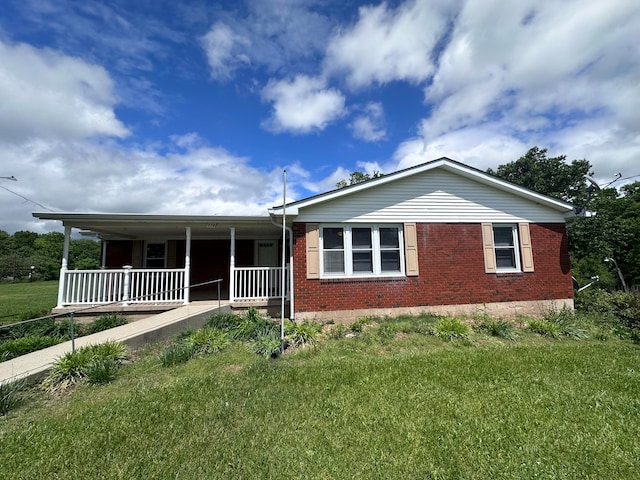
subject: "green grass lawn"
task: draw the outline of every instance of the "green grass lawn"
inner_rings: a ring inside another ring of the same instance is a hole
[[[168,369],[160,365],[157,346],[139,352],[135,362],[124,367],[115,383],[104,386],[86,386],[57,398],[34,392],[30,401],[0,419],[0,479],[129,479],[133,478],[226,479],[286,478],[331,479],[427,479],[431,478],[502,479],[619,479],[639,478],[640,466],[640,347],[624,340],[552,340],[525,333],[515,342],[480,336],[464,342],[447,342],[428,335],[410,334],[400,338],[381,340],[372,328],[355,338],[326,340],[314,350],[300,350],[275,360],[260,359],[242,345]]]
[[[48,281],[46,282],[20,283],[0,283],[0,324],[12,323],[21,320],[30,315],[37,315],[43,312],[48,311],[55,307],[57,299],[58,281]]]

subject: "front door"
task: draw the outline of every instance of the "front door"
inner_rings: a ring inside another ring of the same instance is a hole
[[[279,265],[278,258],[278,240],[259,240],[256,247],[257,249],[257,266],[266,266],[273,267]]]

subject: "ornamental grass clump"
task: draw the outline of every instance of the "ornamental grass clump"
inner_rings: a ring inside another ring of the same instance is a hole
[[[43,382],[43,388],[50,392],[63,392],[83,382],[88,380],[88,369],[92,370],[92,379],[99,383],[99,379],[108,375],[95,372],[101,368],[104,370],[110,368],[104,362],[101,366],[98,362],[111,361],[118,367],[122,365],[128,357],[128,351],[126,346],[119,342],[109,341],[101,344],[88,345],[67,353],[55,361],[48,375]]]
[[[252,350],[258,355],[267,358],[276,358],[282,354],[283,344],[280,338],[278,330],[273,327],[267,327],[258,331],[255,339],[252,343]]]
[[[467,339],[471,332],[469,326],[461,321],[460,319],[454,318],[442,318],[434,324],[431,334],[446,341]]]
[[[218,313],[211,316],[207,319],[205,323],[205,327],[212,328],[220,330],[227,331],[239,323],[240,317],[236,314],[229,312],[224,313]]]
[[[183,340],[171,344],[164,348],[160,354],[160,359],[162,366],[167,367],[185,363],[191,359],[195,354],[193,346],[185,341]]]
[[[0,343],[0,361],[5,361],[39,350],[55,345],[64,341],[64,339],[60,337],[54,336],[28,335],[23,337],[7,341]]]
[[[222,350],[229,344],[229,340],[225,332],[214,328],[206,328],[206,327],[191,333],[186,339],[185,342],[192,347],[194,355],[210,354]]]
[[[263,333],[265,329],[271,328],[275,326],[274,322],[269,318],[261,315],[257,309],[253,307],[250,307],[245,315],[240,318],[240,322],[229,328],[228,333],[231,338],[235,340],[246,341],[255,341],[259,335]]]
[[[110,314],[105,314],[100,316],[90,323],[88,325],[86,331],[87,334],[91,334],[100,332],[109,329],[124,325],[128,323],[127,317],[121,314],[117,313],[112,313]]]
[[[511,323],[504,320],[495,320],[491,318],[485,317],[473,327],[479,332],[492,336],[509,340],[516,340],[517,336],[515,326]]]
[[[562,335],[562,331],[559,325],[553,322],[547,320],[539,319],[534,319],[529,322],[528,327],[529,330],[539,335],[548,337],[553,338],[558,338]]]
[[[587,332],[578,325],[578,317],[575,311],[567,308],[563,308],[559,310],[553,309],[546,312],[543,318],[543,320],[550,322],[558,326],[561,335],[564,336],[576,339],[583,339],[588,337]]]
[[[20,404],[22,400],[21,393],[24,389],[26,385],[26,381],[22,379],[10,382],[0,382],[0,416],[4,416],[11,410]]]
[[[301,322],[285,322],[285,338],[290,345],[295,347],[314,346],[322,330],[322,324],[311,322],[306,320]]]

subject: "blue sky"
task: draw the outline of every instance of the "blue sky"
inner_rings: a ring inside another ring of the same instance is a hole
[[[624,177],[640,175],[640,7],[632,0],[531,1],[443,0],[368,2],[322,0],[172,1],[126,1],[4,0],[0,20],[0,176],[16,176],[19,182],[0,179],[0,229],[46,231],[61,227],[34,220],[32,210],[209,214],[262,214],[282,201],[282,170],[287,169],[288,201],[330,190],[353,170],[390,172],[444,156],[484,169],[515,160],[533,146],[549,149],[549,154],[590,160],[597,180],[606,184],[619,172]]]

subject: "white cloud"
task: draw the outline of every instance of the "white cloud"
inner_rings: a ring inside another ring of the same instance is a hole
[[[362,108],[361,112],[349,125],[353,133],[354,137],[369,142],[376,142],[385,138],[386,134],[386,130],[384,126],[384,112],[381,103],[377,102],[370,102]]]
[[[175,143],[145,150],[103,145],[87,142],[50,142],[38,140],[21,145],[11,145],[0,150],[0,164],[7,175],[16,175],[18,182],[3,182],[0,186],[9,188],[18,194],[44,206],[37,205],[0,188],[0,223],[2,229],[12,232],[21,228],[41,232],[49,228],[61,229],[60,224],[45,224],[32,218],[31,212],[51,210],[59,211],[231,215],[266,215],[269,208],[282,202],[282,166],[274,166],[268,171],[253,167],[249,158],[234,155],[222,148],[192,143],[193,135],[175,137]],[[308,173],[297,164],[288,169],[288,200],[296,198],[298,186],[308,178]],[[174,153],[160,153],[168,150]]]
[[[273,104],[272,117],[264,123],[264,127],[275,132],[308,133],[312,131],[323,130],[330,123],[345,113],[345,97],[336,89],[326,88],[324,80],[303,75],[298,75],[293,80],[269,81],[262,92],[263,98]]]
[[[554,119],[575,121],[575,113],[591,115],[595,111],[623,110],[631,123],[638,122],[640,111],[631,112],[627,102],[618,102],[619,92],[637,91],[637,81],[625,72],[633,59],[629,55],[638,54],[634,33],[640,25],[638,10],[629,2],[608,3],[575,1],[562,3],[533,1],[489,3],[478,0],[470,0],[465,5],[457,21],[449,44],[443,53],[432,83],[425,90],[426,100],[436,107],[424,127],[426,135],[433,138],[442,133],[498,117],[516,119],[514,126],[523,130],[532,129],[526,122],[531,116],[548,119],[533,128],[559,127],[550,123]],[[498,20],[500,28],[492,28]]]
[[[524,143],[508,135],[502,135],[497,126],[488,124],[472,128],[462,129],[442,135],[433,141],[425,142],[424,138],[418,137],[409,139],[399,145],[393,156],[398,169],[402,169],[439,158],[446,157],[462,162],[482,170],[515,160],[525,153],[529,147]]]
[[[348,84],[355,88],[365,87],[373,83],[381,84],[397,80],[420,83],[428,79],[434,70],[433,50],[446,30],[449,18],[456,7],[457,2],[415,0],[401,4],[396,10],[390,10],[386,2],[376,6],[364,6],[359,9],[359,20],[350,28],[344,29],[332,37],[327,47],[325,65],[327,72],[334,74],[345,74]]]
[[[264,68],[271,73],[283,71],[287,73],[294,68],[297,72],[314,69],[318,55],[323,51],[331,31],[330,18],[314,9],[316,1],[282,0],[254,0],[247,2],[247,13],[243,16],[226,11],[221,12],[203,42],[213,77],[222,80],[234,77],[236,71],[243,67]]]
[[[432,81],[425,83],[425,101],[431,112],[418,125],[418,137],[409,139],[397,148],[395,158],[400,168],[445,155],[483,169],[515,160],[534,145],[549,149],[551,155],[566,154],[568,159],[585,158],[591,162],[598,178],[610,180],[617,171],[637,172],[637,153],[640,149],[640,110],[636,99],[640,97],[640,84],[637,80],[640,54],[636,32],[640,31],[640,11],[630,2],[569,1],[560,3],[547,1],[494,2],[468,0],[454,23],[450,40],[441,53]]]
[[[117,101],[113,93],[113,83],[108,73],[101,67],[47,49],[41,50],[25,44],[12,45],[0,42],[0,137],[0,141],[11,142],[21,141],[30,138],[58,138],[73,139],[94,136],[126,137],[130,132],[115,115],[114,108]]]
[[[251,64],[249,56],[243,52],[245,48],[251,48],[251,43],[249,39],[241,35],[235,34],[229,26],[221,22],[216,22],[202,39],[202,43],[206,53],[211,72],[213,78],[221,80],[226,80],[232,77],[233,72],[241,66]]]

